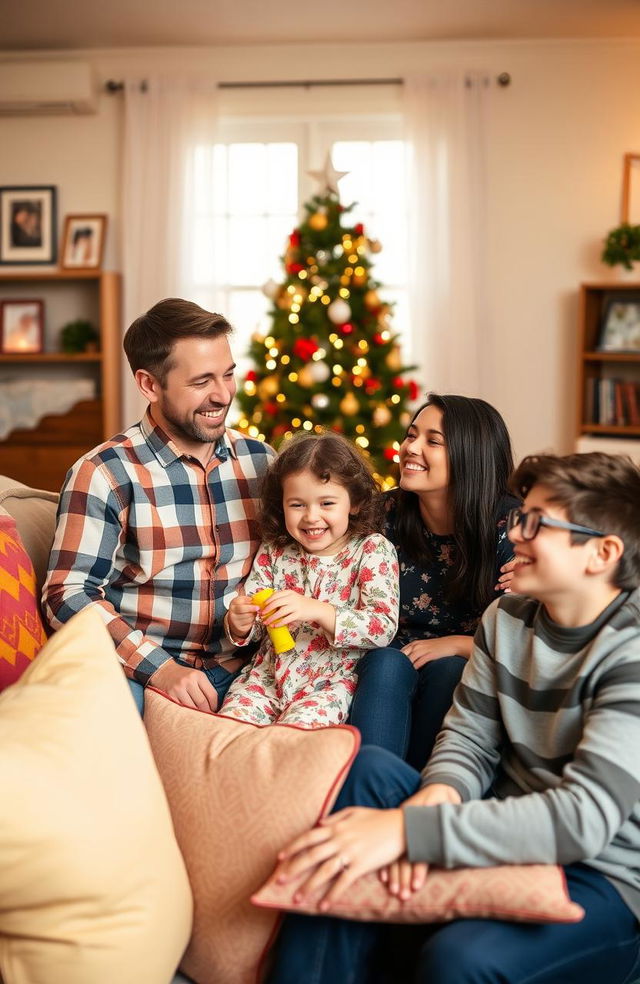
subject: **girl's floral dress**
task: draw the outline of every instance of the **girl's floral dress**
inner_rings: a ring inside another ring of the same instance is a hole
[[[297,543],[278,548],[262,545],[258,551],[250,574],[244,586],[244,593],[251,595],[264,588],[288,589],[333,605],[336,612],[335,634],[332,640],[313,622],[298,622],[288,626],[295,640],[295,649],[276,657],[264,626],[256,622],[253,630],[261,635],[260,645],[254,657],[231,686],[219,713],[247,722],[262,725],[278,722],[312,728],[341,723],[347,719],[355,684],[357,662],[366,650],[388,645],[396,633],[398,618],[398,565],[395,549],[383,535],[372,534],[352,539],[336,556],[324,557],[308,554]]]

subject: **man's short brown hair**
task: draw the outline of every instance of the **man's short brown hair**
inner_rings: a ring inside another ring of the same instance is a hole
[[[222,315],[206,311],[195,303],[179,298],[168,298],[158,302],[144,314],[134,320],[124,336],[123,346],[133,374],[139,369],[149,372],[164,386],[166,377],[172,366],[171,353],[176,342],[184,338],[197,337],[206,338],[229,334],[234,329]]]
[[[550,493],[549,499],[564,509],[570,522],[619,536],[624,544],[624,551],[613,576],[615,586],[625,590],[632,590],[640,584],[640,470],[628,456],[592,452],[559,456],[547,454],[525,457],[510,478],[510,489],[514,494],[524,499],[534,485],[542,485]],[[571,533],[572,543],[582,543],[587,538],[585,534]]]

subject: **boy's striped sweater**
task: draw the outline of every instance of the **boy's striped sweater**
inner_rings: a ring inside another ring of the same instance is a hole
[[[566,629],[552,622],[539,602],[519,595],[506,595],[488,607],[476,634],[474,648],[430,760],[423,772],[423,785],[445,782],[460,791],[463,804],[404,808],[409,857],[449,867],[521,863],[587,863],[610,879],[634,913],[640,915],[640,589],[619,595],[592,625]]]

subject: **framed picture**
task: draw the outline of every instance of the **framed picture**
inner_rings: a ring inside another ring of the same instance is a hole
[[[39,353],[43,351],[44,305],[42,301],[30,299],[31,300],[7,300],[0,302],[0,353]]]
[[[57,217],[56,206],[57,194],[55,186],[17,186],[13,187],[0,187],[0,264],[11,265],[54,264],[57,258]]]
[[[66,269],[83,270],[96,270],[101,268],[107,221],[107,216],[103,214],[88,214],[84,215],[70,215],[66,216],[62,245],[62,267]]]
[[[640,153],[625,153],[624,158],[621,222],[633,225],[640,225]]]
[[[599,351],[621,351],[640,352],[640,292],[631,295],[609,296],[604,300],[598,347]]]

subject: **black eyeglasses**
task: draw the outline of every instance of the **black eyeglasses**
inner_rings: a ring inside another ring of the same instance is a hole
[[[511,530],[518,526],[523,540],[530,541],[536,537],[541,527],[548,527],[557,528],[594,537],[602,537],[607,534],[583,526],[546,517],[537,512],[529,512],[517,508],[510,510],[507,520],[507,529]]]

